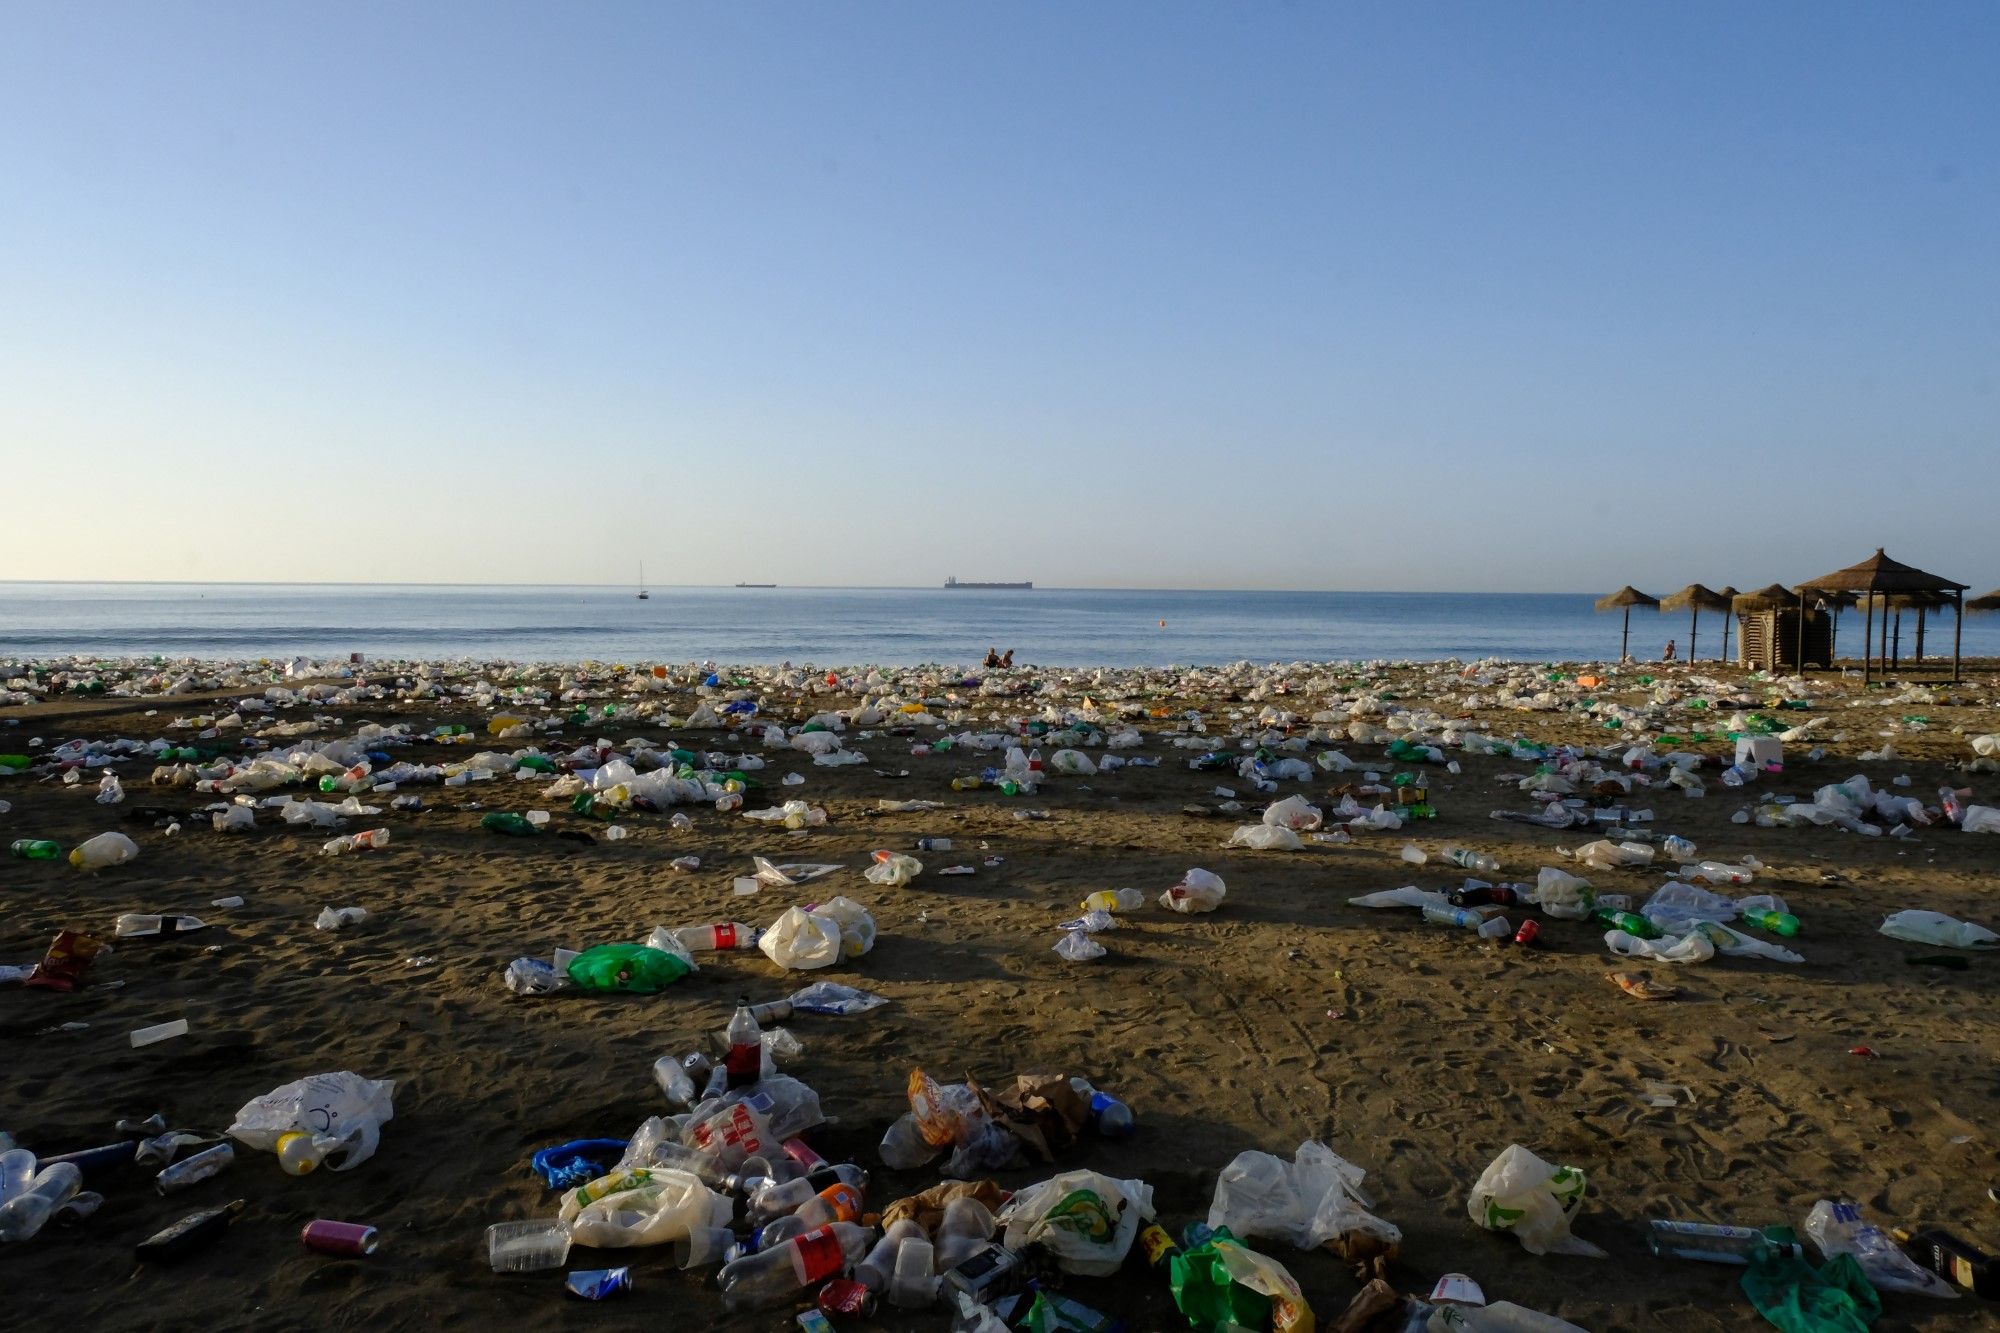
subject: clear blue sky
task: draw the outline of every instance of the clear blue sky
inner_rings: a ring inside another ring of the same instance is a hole
[[[10,485],[0,577],[544,581],[653,581],[930,584],[946,574],[1087,585],[1523,589],[1800,580],[1876,547],[1983,587],[2000,579],[2000,4],[1524,4],[48,4],[6,0],[0,56],[0,456]]]

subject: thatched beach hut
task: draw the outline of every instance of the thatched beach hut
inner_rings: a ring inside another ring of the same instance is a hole
[[[1960,679],[1962,628],[1962,602],[1967,586],[1889,558],[1879,546],[1873,556],[1859,563],[1806,582],[1799,589],[1799,604],[1802,611],[1809,596],[1817,592],[1891,595],[1942,594],[1949,598],[1955,614],[1953,665],[1953,681]],[[1868,617],[1864,643],[1864,682],[1871,681],[1876,661],[1887,654],[1875,652],[1873,621],[1876,603],[1872,596],[1865,601]],[[1886,641],[1888,616],[1884,615],[1884,636]]]

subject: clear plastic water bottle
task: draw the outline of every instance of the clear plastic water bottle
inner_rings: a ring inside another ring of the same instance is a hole
[[[1661,849],[1666,858],[1675,862],[1691,862],[1697,853],[1697,846],[1689,840],[1675,835],[1670,835],[1662,841]]]
[[[1093,1087],[1088,1081],[1080,1077],[1071,1077],[1070,1083],[1073,1090],[1088,1101],[1096,1131],[1103,1137],[1117,1139],[1129,1137],[1135,1132],[1135,1119],[1129,1107],[1118,1099]]]
[[[15,1242],[31,1239],[65,1203],[77,1193],[82,1184],[82,1172],[73,1162],[56,1162],[42,1169],[25,1190],[0,1205],[0,1241]]]
[[[1440,855],[1443,860],[1479,874],[1494,874],[1500,870],[1499,860],[1489,854],[1480,853],[1455,845],[1444,847]]]

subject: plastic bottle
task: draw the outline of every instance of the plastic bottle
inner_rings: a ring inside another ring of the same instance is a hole
[[[1793,937],[1800,933],[1801,925],[1797,917],[1789,913],[1766,909],[1743,910],[1740,918],[1745,922],[1784,937]]]
[[[727,1073],[727,1087],[732,1090],[756,1083],[760,1078],[762,1066],[761,1030],[749,1006],[747,999],[743,997],[725,1032],[728,1047],[722,1064]]]
[[[1129,1138],[1135,1131],[1135,1119],[1129,1107],[1118,1099],[1093,1087],[1088,1081],[1079,1076],[1073,1076],[1069,1081],[1073,1090],[1088,1102],[1095,1128],[1100,1136],[1115,1139]]]
[[[1591,913],[1591,919],[1608,930],[1622,931],[1639,939],[1651,940],[1661,938],[1662,933],[1656,925],[1646,918],[1633,912],[1617,910],[1609,907],[1596,907]]]
[[[864,1194],[862,1187],[841,1180],[821,1190],[793,1214],[809,1229],[839,1222],[858,1222],[862,1219]]]
[[[1961,824],[1964,818],[1965,808],[1955,791],[1947,785],[1939,788],[1938,793],[1941,809],[1946,820],[1953,825]]]
[[[1524,895],[1511,885],[1469,885],[1453,891],[1447,896],[1451,906],[1470,907],[1489,905],[1512,906],[1524,904]]]
[[[114,924],[115,937],[152,937],[167,938],[205,928],[206,923],[191,915],[174,915],[128,913],[119,915]]]
[[[870,1228],[850,1223],[835,1223],[727,1264],[717,1277],[725,1307],[732,1312],[764,1308],[790,1301],[798,1290],[816,1285],[864,1256],[874,1233]]]
[[[1713,861],[1704,861],[1697,864],[1684,864],[1679,867],[1679,878],[1689,882],[1722,885],[1750,884],[1754,879],[1753,869],[1746,864],[1734,865]]]
[[[966,791],[979,789],[985,784],[979,776],[963,776],[952,779],[950,785],[953,791]]]
[[[16,839],[10,845],[10,851],[14,856],[34,860],[52,860],[61,858],[62,852],[60,844],[52,840],[38,839]]]
[[[36,1156],[30,1150],[17,1148],[10,1148],[0,1154],[0,1207],[29,1188],[36,1171]]]
[[[748,1201],[748,1215],[752,1221],[760,1223],[797,1210],[823,1191],[835,1185],[845,1184],[857,1190],[866,1189],[867,1175],[863,1168],[850,1164],[838,1164],[814,1171],[807,1175],[780,1184],[774,1183],[756,1192]]]
[[[1137,888],[1127,887],[1116,890],[1104,890],[1093,892],[1082,901],[1081,908],[1084,912],[1099,910],[1108,912],[1117,911],[1136,911],[1144,905],[1146,895]]]
[[[1697,845],[1682,837],[1670,835],[1661,842],[1661,853],[1670,860],[1677,862],[1691,862],[1697,853]]]
[[[1754,1251],[1767,1246],[1790,1249],[1795,1256],[1802,1252],[1791,1227],[1779,1226],[1759,1229],[1743,1227],[1656,1219],[1648,1223],[1648,1249],[1656,1257],[1740,1265],[1747,1265]]]
[[[304,1176],[317,1169],[328,1156],[326,1151],[317,1146],[312,1135],[303,1131],[293,1130],[280,1135],[274,1149],[282,1169],[289,1175]]]
[[[679,928],[672,932],[682,945],[689,950],[739,950],[756,948],[759,937],[758,930],[734,921]]]
[[[43,1168],[25,1189],[0,1206],[0,1241],[15,1242],[28,1240],[38,1233],[59,1208],[78,1192],[82,1183],[82,1172],[73,1162],[57,1162]]]
[[[1483,938],[1494,939],[1513,933],[1513,928],[1504,916],[1487,917],[1469,909],[1449,907],[1427,906],[1422,909],[1425,920],[1434,924],[1452,926],[1473,931]]]
[[[521,814],[506,812],[493,812],[482,817],[480,824],[486,830],[507,835],[520,837],[535,836],[539,831],[536,825]]]
[[[128,836],[114,831],[96,835],[73,849],[69,855],[70,864],[80,869],[96,870],[129,862],[138,856],[138,847]]]
[[[224,1142],[188,1157],[166,1168],[156,1178],[156,1189],[164,1195],[208,1179],[233,1164],[235,1159],[232,1144]]]
[[[1475,852],[1455,845],[1444,847],[1440,855],[1443,860],[1479,874],[1493,874],[1499,872],[1500,866],[1498,859],[1488,854]]]

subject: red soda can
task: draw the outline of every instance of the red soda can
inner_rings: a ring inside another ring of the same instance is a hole
[[[317,1219],[306,1224],[301,1232],[301,1240],[309,1247],[326,1253],[348,1256],[365,1256],[373,1253],[378,1246],[378,1233],[376,1228],[362,1224],[323,1219]]]
[[[1533,919],[1524,922],[1514,936],[1514,941],[1517,945],[1530,946],[1538,941],[1540,933],[1539,923]]]
[[[876,1296],[863,1283],[849,1279],[836,1279],[825,1284],[819,1291],[816,1302],[820,1310],[830,1315],[846,1315],[864,1318],[871,1317],[876,1307]]]

